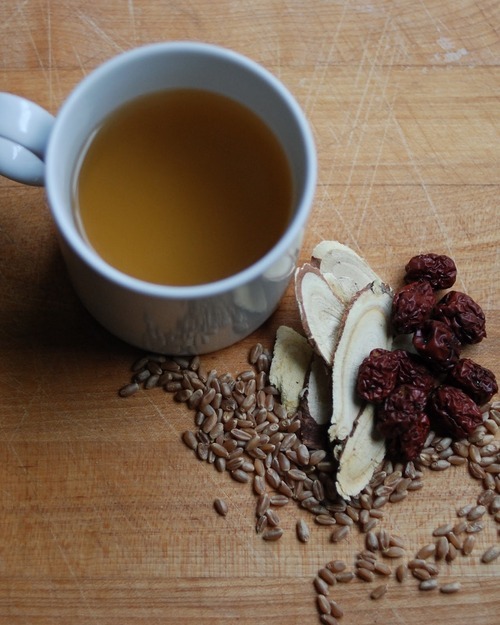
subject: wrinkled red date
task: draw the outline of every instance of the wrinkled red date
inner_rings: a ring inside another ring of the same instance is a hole
[[[461,343],[475,344],[479,342],[486,337],[485,322],[485,315],[481,308],[471,297],[464,293],[456,291],[449,291],[436,305],[433,312],[432,317],[445,323],[452,329]]]
[[[414,331],[422,325],[425,320],[429,318],[435,304],[435,294],[430,282],[424,280],[412,282],[403,287],[396,292],[393,298],[391,316],[391,321],[394,329],[397,333],[406,334]]]
[[[482,415],[476,403],[465,393],[461,390],[452,386],[442,385],[434,390],[429,398],[428,405],[428,411],[432,421],[437,430],[443,430],[448,433],[457,438],[465,438],[471,434],[482,421]]]
[[[425,280],[429,282],[435,290],[450,288],[455,283],[457,272],[456,266],[453,260],[445,255],[440,255],[431,253],[414,256],[405,267],[405,282],[411,282],[419,280]]]
[[[456,281],[456,266],[452,259],[444,255],[423,254],[411,258],[405,268],[405,286],[398,290],[393,299],[391,319],[395,332],[402,334],[413,333],[413,344],[418,354],[401,349],[394,350],[376,349],[364,360],[358,371],[357,390],[361,397],[376,404],[375,418],[377,428],[385,437],[389,456],[405,461],[416,459],[422,450],[431,429],[456,438],[467,438],[483,420],[479,406],[489,401],[498,391],[498,385],[493,373],[470,359],[460,357],[461,346],[467,343],[477,343],[486,337],[484,313],[478,304],[467,295],[457,291],[450,291],[436,304],[435,291],[451,287]]]
[[[398,434],[387,439],[387,448],[389,456],[393,458],[399,459],[404,462],[413,461],[418,457],[424,446],[431,427],[429,418],[424,411],[413,416],[410,421],[406,424],[406,427],[400,427]]]
[[[398,358],[398,370],[397,385],[408,384],[422,389],[429,393],[437,383],[435,376],[428,369],[421,357],[402,349],[399,349],[394,351]]]
[[[407,461],[415,459],[422,449],[430,429],[430,421],[425,411],[425,407],[428,399],[428,393],[422,389],[409,385],[401,385],[396,388],[376,410],[376,419],[377,427],[387,440],[387,448],[391,457],[398,458]]]
[[[460,343],[456,336],[447,324],[441,321],[432,319],[425,322],[422,327],[418,328],[415,332],[413,338],[413,344],[418,353],[432,366],[437,369],[444,370],[448,369],[454,365],[458,360],[460,351]]]
[[[360,396],[367,401],[378,403],[382,401],[391,393],[395,386],[398,373],[398,364],[399,360],[398,355],[394,352],[383,349],[375,349],[370,352],[369,356],[364,359],[358,370],[357,386],[357,390]]]
[[[416,415],[424,412],[428,396],[427,392],[420,388],[405,384],[397,387],[385,400],[381,405],[377,407],[376,414],[377,427],[383,435],[390,436],[396,434],[402,429],[406,429],[408,423],[412,421]]]
[[[493,372],[470,359],[462,357],[448,373],[448,382],[453,385],[459,387],[479,405],[486,404],[498,391],[498,385]]]

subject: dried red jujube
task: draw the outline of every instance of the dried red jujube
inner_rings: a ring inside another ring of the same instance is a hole
[[[479,405],[486,404],[498,391],[498,385],[493,372],[468,358],[464,358],[459,360],[453,368],[448,373],[448,377],[447,381],[451,384],[459,387]]]
[[[391,316],[391,321],[394,329],[397,333],[406,334],[414,331],[422,325],[425,320],[429,318],[435,304],[435,296],[434,291],[431,285],[428,281],[416,281],[408,284],[397,291],[393,298]]]
[[[371,351],[368,357],[364,359],[359,368],[357,382],[357,390],[360,396],[367,401],[378,403],[382,401],[392,392],[395,387],[398,373],[399,363],[398,355],[394,352],[379,348]]]
[[[402,349],[398,349],[393,352],[398,358],[398,368],[397,385],[401,385],[408,384],[422,389],[425,391],[430,392],[437,383],[436,379],[425,364],[422,358],[417,355]]]
[[[429,282],[435,290],[450,288],[455,283],[457,272],[456,266],[453,260],[445,255],[440,255],[432,253],[413,256],[405,267],[405,282],[411,282],[419,280],[425,280]]]
[[[424,411],[413,416],[408,423],[403,426],[398,427],[397,433],[394,432],[387,440],[386,444],[389,457],[406,462],[415,460],[419,455],[423,449],[431,428],[430,420],[428,416]]]
[[[424,412],[428,397],[426,390],[406,384],[396,387],[395,389],[376,410],[376,421],[377,427],[382,434],[386,436],[391,436],[397,433],[402,428],[406,428],[407,424],[411,422],[415,416]]]
[[[435,389],[429,397],[428,406],[428,412],[437,431],[441,430],[454,437],[459,439],[468,437],[482,422],[482,416],[478,406],[468,395],[461,390],[455,387],[445,385],[441,385]]]
[[[440,370],[445,370],[450,368],[458,361],[460,350],[460,343],[455,334],[446,323],[438,320],[431,319],[426,321],[422,326],[415,331],[413,338],[413,344],[418,353],[433,367]]]
[[[437,303],[432,314],[432,317],[445,323],[452,329],[461,343],[475,344],[479,342],[486,337],[485,322],[485,316],[483,311],[479,305],[468,295],[464,293],[456,291],[450,291]]]

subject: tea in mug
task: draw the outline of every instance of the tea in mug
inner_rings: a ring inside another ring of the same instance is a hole
[[[243,270],[261,258],[282,236],[291,218],[292,208],[292,178],[287,158],[279,141],[262,120],[248,108],[225,96],[197,89],[175,89],[145,95],[125,105],[109,116],[96,131],[83,152],[74,183],[74,199],[77,218],[84,236],[97,253],[112,266],[129,275],[146,281],[165,285],[186,286],[217,281]]]

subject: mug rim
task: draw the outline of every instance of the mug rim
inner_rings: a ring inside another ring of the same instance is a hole
[[[262,276],[271,266],[285,256],[306,222],[312,205],[316,185],[317,169],[317,158],[315,144],[311,129],[303,111],[291,93],[279,79],[263,66],[240,53],[225,47],[207,43],[187,41],[167,41],[148,44],[127,50],[104,62],[81,80],[63,103],[57,115],[47,148],[45,185],[51,212],[67,244],[95,271],[108,280],[126,289],[152,297],[167,299],[197,299],[217,296],[250,283]],[[174,52],[195,52],[226,59],[249,70],[272,88],[291,112],[302,139],[306,170],[303,185],[298,196],[294,213],[281,237],[264,255],[251,265],[236,273],[216,281],[192,285],[176,286],[151,282],[129,275],[111,265],[95,252],[84,239],[63,203],[61,184],[58,180],[57,147],[59,141],[64,141],[64,127],[71,122],[71,109],[92,83],[115,71],[133,59],[146,58],[152,54],[159,55]]]

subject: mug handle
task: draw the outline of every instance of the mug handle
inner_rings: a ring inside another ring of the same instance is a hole
[[[45,169],[44,158],[48,141],[55,119],[51,114],[35,103],[16,95],[10,93],[0,92],[0,174],[15,181],[35,186],[43,186]]]

